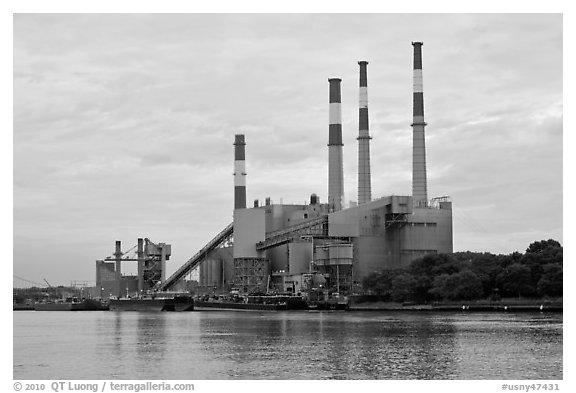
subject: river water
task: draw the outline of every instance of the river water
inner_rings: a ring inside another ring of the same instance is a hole
[[[18,379],[165,380],[291,379],[295,380],[328,379],[562,379],[563,314],[559,313],[468,313],[348,312],[344,313],[197,311],[188,313],[103,312],[51,312],[13,311],[13,378]]]

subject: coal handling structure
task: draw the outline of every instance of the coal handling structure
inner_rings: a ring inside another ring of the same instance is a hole
[[[155,243],[148,239],[139,238],[136,245],[123,253],[121,241],[116,241],[115,250],[112,256],[96,261],[96,286],[93,292],[93,296],[98,296],[100,300],[106,302],[110,311],[193,311],[195,302],[189,292],[175,291],[158,291],[156,287],[165,279],[166,262],[171,256],[171,245],[164,243]],[[128,262],[137,262],[137,276],[122,275],[122,265]]]

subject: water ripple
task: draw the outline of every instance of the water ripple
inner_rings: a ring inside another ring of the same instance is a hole
[[[562,345],[563,325],[562,314],[494,313],[382,313],[372,312],[326,313],[282,312],[276,313],[242,312],[144,313],[14,313],[14,379],[178,379],[422,379],[562,379]]]

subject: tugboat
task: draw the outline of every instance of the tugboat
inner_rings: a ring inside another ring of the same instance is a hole
[[[341,311],[345,311],[349,310],[349,302],[348,297],[341,295],[337,293],[333,293],[329,298],[325,299],[309,300],[308,303],[308,310],[318,310]]]
[[[345,311],[349,310],[349,300],[347,296],[340,295],[339,293],[333,293],[328,296],[324,296],[324,293],[320,292],[312,291],[309,293],[308,304],[308,309],[314,311],[319,310],[340,311]]]

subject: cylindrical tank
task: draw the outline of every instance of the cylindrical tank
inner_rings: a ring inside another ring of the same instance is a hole
[[[212,272],[210,264],[210,260],[205,260],[204,262],[205,266],[206,276],[206,284],[209,288],[210,287],[213,285],[212,282]]]
[[[332,244],[329,246],[329,250],[330,264],[351,264],[353,256],[353,248],[352,244]]]
[[[320,245],[315,247],[315,263],[319,265],[323,265],[328,264],[329,257],[328,248],[328,247],[324,245]]]
[[[204,260],[203,262],[201,262],[199,267],[200,271],[200,275],[199,279],[200,283],[199,283],[202,287],[206,286],[206,264]]]
[[[211,280],[210,285],[220,287],[222,286],[222,260],[220,259],[214,259],[210,261],[211,276]]]
[[[288,255],[289,253],[289,270],[291,274],[307,273],[309,270],[310,263],[312,259],[312,242],[294,242],[288,244],[289,248]]]
[[[312,193],[310,197],[310,205],[315,205],[319,204],[319,199],[317,195],[318,194]]]

